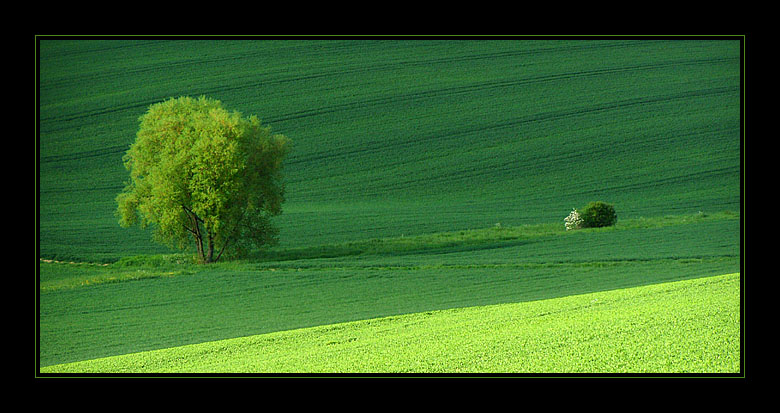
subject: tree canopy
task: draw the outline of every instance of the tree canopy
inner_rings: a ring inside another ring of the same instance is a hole
[[[242,255],[251,248],[276,243],[278,232],[270,218],[281,213],[284,200],[284,186],[282,172],[283,159],[289,151],[290,140],[281,134],[274,134],[255,116],[243,117],[240,112],[226,110],[220,101],[201,96],[200,98],[182,97],[151,105],[146,113],[139,118],[140,124],[136,139],[123,158],[125,166],[130,171],[130,181],[117,197],[119,222],[124,228],[136,224],[144,228],[153,223],[155,240],[180,249],[191,247],[194,242],[199,260],[205,263],[216,262],[226,250],[228,255]]]

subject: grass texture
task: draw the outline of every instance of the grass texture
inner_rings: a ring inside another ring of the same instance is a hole
[[[299,328],[437,310],[539,300],[730,273],[740,271],[738,216],[727,214],[699,215],[625,221],[610,229],[592,229],[566,232],[562,223],[553,228],[546,225],[483,229],[461,233],[431,234],[409,243],[406,237],[354,244],[345,254],[332,254],[322,258],[321,252],[344,252],[341,245],[326,245],[303,251],[294,249],[262,261],[227,262],[205,267],[191,264],[184,255],[130,257],[109,265],[54,263],[40,262],[40,362],[42,366]]]
[[[124,373],[447,373],[734,373],[739,372],[739,273],[538,301],[434,311],[322,326],[191,345],[47,367],[41,372]]]
[[[740,42],[732,40],[416,40],[122,40],[64,40],[40,39],[39,212],[41,258],[72,261],[113,262],[127,255],[172,253],[151,241],[150,232],[117,226],[115,198],[129,177],[121,162],[138,129],[138,118],[150,105],[171,97],[208,95],[247,115],[257,115],[267,125],[293,139],[293,149],[285,164],[287,195],[283,214],[277,218],[282,247],[299,247],[492,227],[558,222],[574,208],[599,199],[615,204],[620,219],[739,209]]]
[[[732,39],[464,40],[428,39],[247,40],[61,39],[41,37],[39,41],[37,176],[37,348],[40,371],[421,372],[733,372],[738,367],[735,286],[741,266],[740,42]],[[280,244],[247,258],[204,267],[191,264],[191,251],[173,251],[152,242],[151,231],[118,227],[115,198],[129,177],[121,162],[138,129],[138,119],[150,105],[172,97],[202,95],[221,100],[227,108],[258,116],[268,127],[293,139],[293,149],[285,163],[287,188],[283,214],[273,221],[281,228]],[[619,221],[614,228],[565,231],[563,220],[571,210],[600,199],[615,205]]]

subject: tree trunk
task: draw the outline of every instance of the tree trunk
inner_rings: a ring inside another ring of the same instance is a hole
[[[201,263],[209,263],[213,254],[213,247],[211,244],[211,237],[209,234],[209,251],[207,256],[204,249],[203,235],[200,224],[202,221],[193,211],[182,205],[182,207],[189,218],[192,226],[192,228],[185,227],[193,236],[195,240],[198,259]]]
[[[207,262],[205,258],[203,238],[200,227],[196,222],[196,230],[194,235],[195,237],[196,245],[198,256],[198,260],[203,263]]]
[[[202,240],[196,236],[196,244],[198,259],[201,262],[205,261],[204,260],[204,255],[202,243]]]
[[[208,251],[205,260],[206,264],[212,262],[214,250],[214,245],[213,238],[209,230],[208,239]]]

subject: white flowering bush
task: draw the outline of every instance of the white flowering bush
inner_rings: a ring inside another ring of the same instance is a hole
[[[577,210],[573,209],[571,213],[564,219],[566,230],[569,230],[581,228],[583,220]]]

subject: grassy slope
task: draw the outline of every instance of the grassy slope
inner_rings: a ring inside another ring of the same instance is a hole
[[[150,104],[172,96],[205,94],[221,100],[230,108],[261,117],[268,125],[292,138],[296,146],[287,163],[288,199],[280,223],[283,247],[300,246],[485,227],[559,221],[573,208],[599,198],[614,203],[623,218],[739,209],[739,47],[735,41],[351,41],[184,41],[67,41],[41,40],[40,123],[40,244],[42,257],[110,262],[129,254],[161,253],[167,250],[152,243],[148,232],[120,229],[114,217],[114,198],[128,177],[120,159],[138,130],[137,119]]]
[[[740,367],[739,334],[739,273],[620,290],[521,303],[466,308],[411,314],[260,335],[99,359],[44,368],[41,372],[136,373],[194,372],[346,373],[601,373],[737,373]]]
[[[298,328],[434,310],[536,300],[728,273],[739,271],[738,217],[724,213],[705,216],[675,217],[620,222],[614,229],[566,232],[560,224],[554,228],[544,225],[431,235],[410,243],[409,238],[385,239],[380,242],[355,243],[347,251],[338,245],[280,252],[275,261],[222,263],[205,268],[176,262],[178,255],[156,262],[143,257],[106,266],[41,263],[40,338],[40,363],[47,365]],[[332,258],[315,258],[325,251]]]
[[[283,245],[265,255],[263,263],[226,263],[201,270],[169,263],[159,266],[115,264],[109,267],[41,263],[40,322],[41,366],[276,331],[424,311],[542,299],[739,271],[739,222],[734,214],[711,215],[709,219],[658,226],[665,216],[739,209],[739,50],[737,42],[509,41],[250,42],[66,41],[42,40],[40,68],[39,217],[41,257],[110,263],[128,255],[170,253],[152,242],[147,231],[119,228],[114,217],[114,199],[127,177],[120,160],[137,131],[137,119],[149,105],[172,96],[207,94],[246,114],[255,114],[296,142],[287,164],[288,200],[279,221]],[[570,210],[596,198],[616,203],[622,229],[562,235],[562,219]],[[485,237],[490,242],[460,242],[472,236]],[[503,230],[468,230],[498,224]]]

